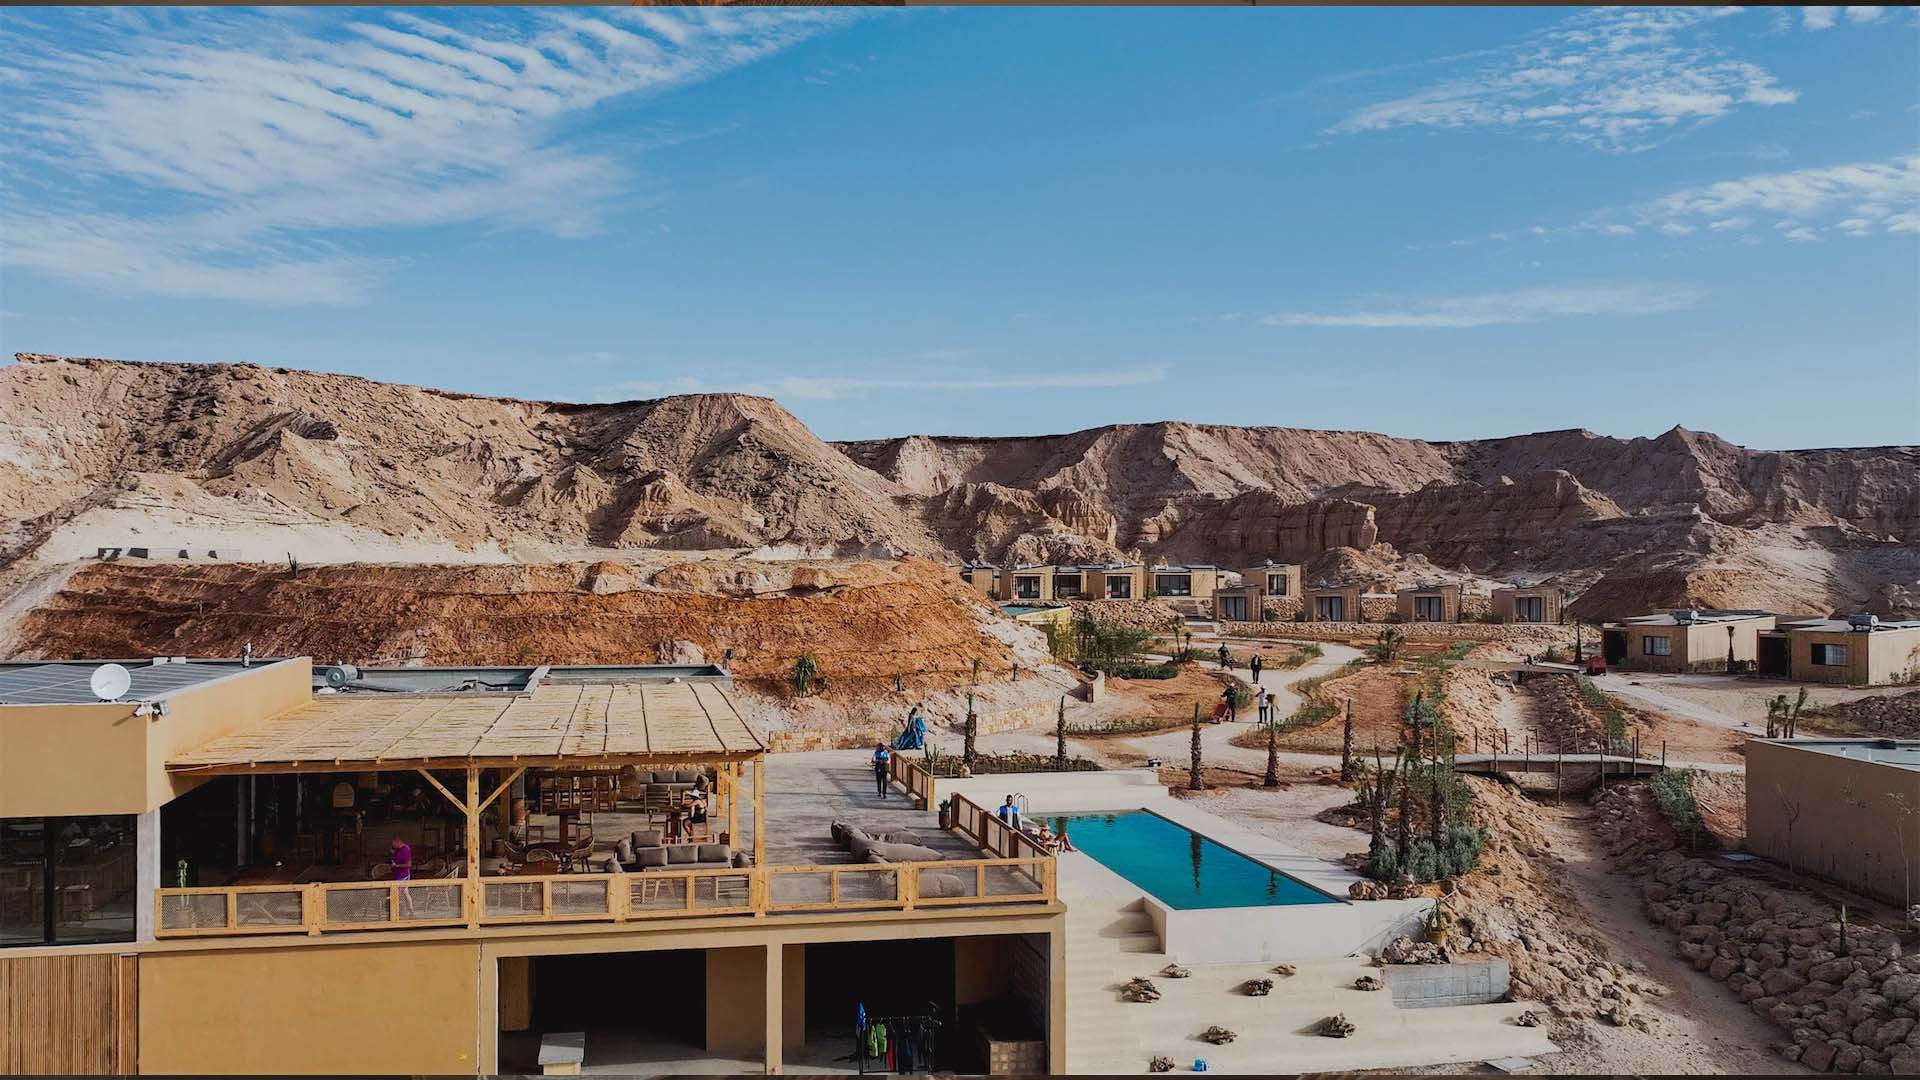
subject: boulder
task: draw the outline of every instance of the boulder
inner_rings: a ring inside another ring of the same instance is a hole
[[[1237,1037],[1237,1033],[1225,1027],[1215,1025],[1207,1028],[1199,1037],[1203,1040],[1218,1046],[1233,1042]]]
[[[1337,1014],[1323,1018],[1314,1028],[1315,1033],[1325,1037],[1344,1038],[1351,1036],[1356,1030],[1356,1026],[1341,1014]]]
[[[1377,976],[1370,974],[1358,976],[1354,983],[1354,988],[1363,991],[1379,991],[1385,989],[1385,982]]]
[[[1815,1041],[1806,1047],[1800,1058],[1800,1063],[1817,1072],[1825,1072],[1832,1064],[1839,1049],[1832,1043],[1825,1041]]]

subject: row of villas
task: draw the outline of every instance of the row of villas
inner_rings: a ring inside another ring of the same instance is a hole
[[[734,706],[728,673],[713,667],[315,668],[306,660],[174,660],[0,664],[0,1073],[483,1075],[577,1070],[582,1051],[631,1073],[850,1071],[853,1016],[944,1020],[943,1069],[1061,1073],[1065,1060],[1065,931],[1052,854],[958,794],[940,821],[918,797],[854,800],[866,781],[861,761],[822,766],[782,757],[770,785],[768,751]],[[872,831],[912,829],[919,844],[857,854],[835,826],[841,818]],[[401,842],[411,850],[410,878],[394,880]],[[904,765],[893,778],[914,793]]]
[[[1463,617],[1463,589],[1459,583],[1425,583],[1393,592],[1375,592],[1367,582],[1322,582],[1303,590],[1300,565],[1269,560],[1237,572],[1238,584],[1232,583],[1235,572],[1209,564],[1154,565],[1131,563],[1066,566],[1026,564],[1003,568],[983,563],[963,563],[958,576],[990,599],[1002,602],[1156,598],[1192,602],[1196,609],[1223,621],[1257,622],[1266,620],[1265,600],[1301,597],[1301,617],[1308,621],[1335,622],[1364,621],[1369,599],[1391,607],[1398,622],[1460,622]],[[1491,611],[1498,622],[1557,623],[1562,619],[1563,595],[1556,586],[1513,586],[1493,590]]]
[[[1799,681],[1868,686],[1920,681],[1920,621],[1884,621],[1869,613],[1843,618],[1784,619],[1763,611],[1684,609],[1645,615],[1605,624],[1602,629],[1602,656],[1610,668],[1669,673],[1750,673]]]

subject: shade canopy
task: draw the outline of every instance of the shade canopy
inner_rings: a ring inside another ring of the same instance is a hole
[[[722,688],[709,683],[587,683],[543,686],[519,693],[388,694],[360,693],[322,698],[172,757],[166,767],[175,774],[208,775],[334,771],[389,771],[413,769],[741,761],[766,752]]]

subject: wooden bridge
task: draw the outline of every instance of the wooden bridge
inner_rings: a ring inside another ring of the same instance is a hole
[[[1457,754],[1453,765],[1457,772],[1488,776],[1511,773],[1536,773],[1553,774],[1569,768],[1580,770],[1598,770],[1609,776],[1648,776],[1665,767],[1661,760],[1614,754],[1588,753],[1555,754],[1502,752]]]

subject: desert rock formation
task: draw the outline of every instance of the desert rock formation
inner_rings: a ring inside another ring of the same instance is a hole
[[[1920,591],[1920,447],[1757,452],[1678,427],[1655,439],[1618,439],[1572,430],[1468,442],[1431,442],[1365,433],[1171,423],[1111,426],[1057,436],[1006,438],[921,436],[829,445],[771,399],[726,393],[585,406],[471,396],[340,376],[243,365],[149,364],[25,355],[0,371],[0,564],[68,562],[116,545],[200,547],[255,561],[442,563],[585,562],[652,551],[752,553],[762,558],[965,557],[1032,562],[1131,557],[1242,566],[1268,557],[1378,569],[1377,580],[1440,574],[1474,582],[1552,577],[1586,592],[1575,611],[1598,617],[1665,605],[1751,606],[1809,615],[1867,608],[1885,615],[1909,614]]]

